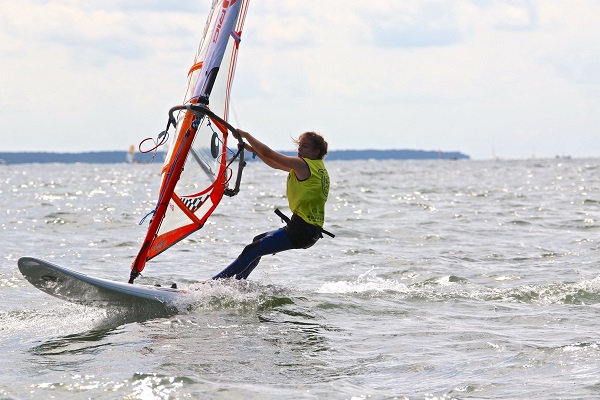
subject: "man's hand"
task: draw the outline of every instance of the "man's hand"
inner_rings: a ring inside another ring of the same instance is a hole
[[[237,139],[241,138],[244,139],[247,137],[248,133],[240,129],[237,129],[235,134],[234,135],[236,138]]]

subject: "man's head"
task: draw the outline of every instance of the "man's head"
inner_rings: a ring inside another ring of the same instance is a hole
[[[309,131],[300,135],[299,138],[294,141],[298,146],[298,156],[307,158],[312,159],[323,159],[327,153],[328,149],[328,144],[321,135],[311,131]]]

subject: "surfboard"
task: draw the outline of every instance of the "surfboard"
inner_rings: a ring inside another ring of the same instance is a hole
[[[94,277],[42,260],[30,257],[23,257],[18,260],[18,267],[23,276],[36,288],[48,294],[63,300],[88,306],[101,307],[118,307],[133,308],[143,306],[165,310],[176,310],[176,304],[186,296],[186,291],[174,288],[161,287],[118,282]]]

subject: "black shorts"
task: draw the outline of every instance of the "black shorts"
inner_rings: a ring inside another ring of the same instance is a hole
[[[308,248],[314,245],[322,236],[320,227],[308,223],[294,213],[291,219],[286,226],[286,233],[295,248]]]

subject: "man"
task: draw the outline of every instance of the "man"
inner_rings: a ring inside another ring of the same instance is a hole
[[[219,279],[233,277],[237,279],[246,279],[259,262],[263,255],[274,254],[285,250],[311,247],[322,237],[325,209],[330,183],[328,174],[324,164],[323,159],[327,153],[328,144],[321,135],[313,132],[305,132],[295,141],[298,146],[298,156],[287,156],[273,150],[247,132],[238,129],[237,133],[247,142],[245,148],[254,153],[266,164],[273,168],[289,172],[287,180],[287,194],[289,206],[293,214],[286,227],[258,235],[253,240],[231,264],[212,279]]]

